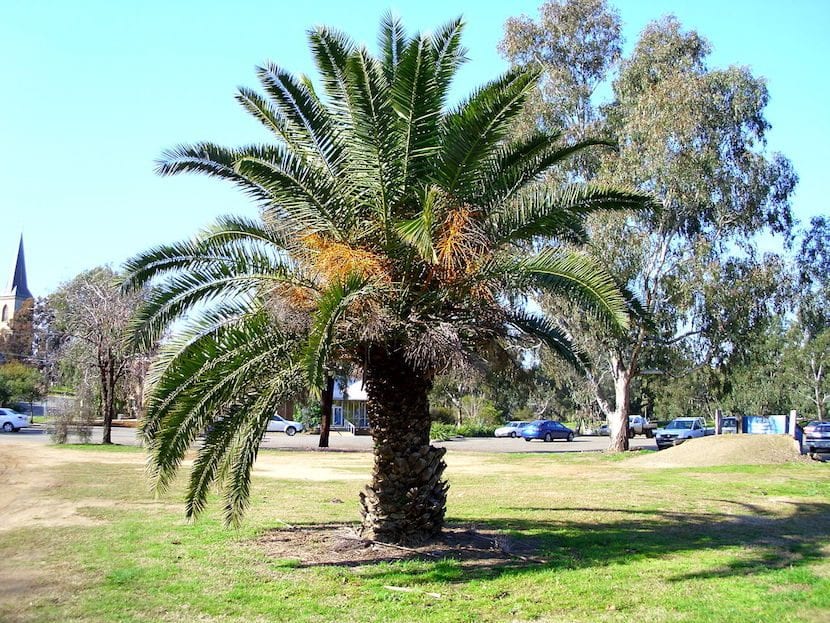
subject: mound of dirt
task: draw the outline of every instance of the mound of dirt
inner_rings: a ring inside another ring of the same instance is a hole
[[[701,467],[733,465],[781,464],[805,460],[800,453],[796,441],[785,435],[733,435],[710,436],[687,441],[680,445],[658,452],[634,458],[626,462],[627,465],[639,467],[669,468],[688,467]]]

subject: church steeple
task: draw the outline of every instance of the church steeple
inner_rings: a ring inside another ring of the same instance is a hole
[[[19,244],[18,253],[8,284],[7,291],[8,295],[14,296],[17,299],[25,300],[33,297],[28,288],[27,281],[23,241],[23,237],[21,233]]]
[[[26,302],[34,298],[28,288],[25,264],[25,260],[22,234],[21,233],[17,256],[6,289],[0,291],[0,334],[8,330],[16,314]]]

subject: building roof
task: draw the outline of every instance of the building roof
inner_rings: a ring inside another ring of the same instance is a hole
[[[27,286],[23,240],[22,234],[21,234],[17,256],[7,286],[7,294],[12,295],[19,299],[28,299],[33,297]]]

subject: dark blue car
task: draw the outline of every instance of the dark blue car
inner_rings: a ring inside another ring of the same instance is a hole
[[[550,420],[537,420],[520,429],[520,435],[528,442],[534,439],[540,439],[547,442],[556,439],[563,439],[569,441],[573,441],[574,437],[574,432],[570,429],[559,422]]]

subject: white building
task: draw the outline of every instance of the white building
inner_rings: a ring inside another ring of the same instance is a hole
[[[332,406],[332,417],[331,426],[333,430],[352,430],[356,432],[366,432],[370,428],[366,411],[366,406],[368,399],[362,380],[349,379],[346,386],[339,380],[335,381]]]

